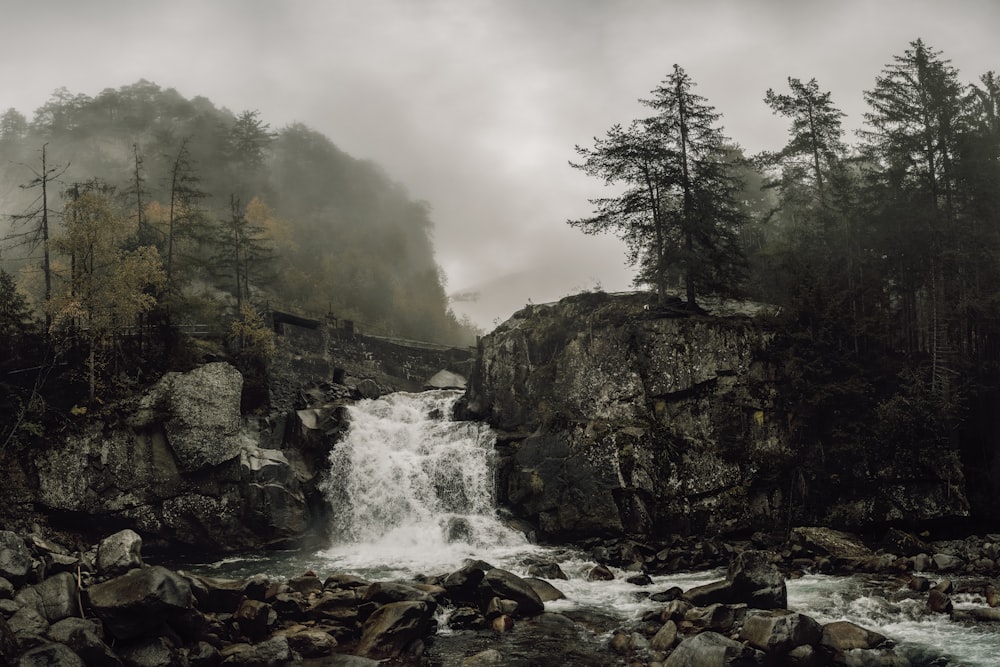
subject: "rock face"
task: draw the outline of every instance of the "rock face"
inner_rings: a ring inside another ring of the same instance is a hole
[[[143,534],[180,546],[230,551],[283,543],[304,533],[311,520],[303,486],[309,477],[281,450],[260,447],[256,430],[244,428],[240,408],[242,377],[236,369],[225,363],[210,363],[187,373],[169,373],[144,396],[126,423],[112,426],[97,421],[37,456],[38,503],[49,512],[64,516],[87,516],[86,525],[98,532],[124,524]]]
[[[955,451],[910,452],[906,456],[863,448],[825,458],[824,470],[804,470],[803,461],[820,461],[816,445],[797,436],[797,407],[783,396],[783,367],[767,355],[775,337],[764,324],[745,316],[720,317],[646,309],[647,295],[582,294],[548,305],[527,307],[482,339],[467,391],[466,415],[487,421],[500,432],[500,497],[518,516],[536,524],[541,538],[558,540],[605,536],[773,530],[789,522],[855,528],[902,519],[915,520],[968,515],[960,459]]]

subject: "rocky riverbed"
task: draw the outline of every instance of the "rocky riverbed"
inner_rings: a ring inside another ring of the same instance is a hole
[[[819,528],[797,528],[788,541],[765,548],[763,535],[754,542],[726,543],[676,537],[656,545],[614,540],[586,545],[594,561],[587,578],[625,577],[638,588],[652,576],[681,567],[729,563],[723,579],[683,590],[676,586],[652,593],[646,613],[623,624],[611,625],[609,615],[552,611],[565,578],[558,562],[535,558],[521,575],[472,559],[454,572],[428,574],[403,581],[370,581],[345,572],[306,572],[283,580],[262,575],[237,578],[211,577],[143,562],[140,537],[129,529],[109,536],[93,547],[74,551],[38,533],[22,535],[0,530],[0,666],[89,665],[165,666],[322,664],[335,665],[675,665],[856,664],[873,665],[946,664],[941,657],[906,650],[879,631],[842,620],[824,623],[787,608],[787,581],[806,572],[875,573],[905,581],[912,598],[922,600],[928,614],[944,614],[964,623],[988,624],[1000,622],[997,572],[1000,535],[926,545],[913,535],[892,530],[875,550],[850,534]],[[973,593],[980,606],[952,605],[952,595]]]

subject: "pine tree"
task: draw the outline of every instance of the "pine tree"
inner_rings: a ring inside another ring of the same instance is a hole
[[[683,69],[676,65],[671,75],[652,91],[653,98],[639,101],[657,114],[632,123],[627,130],[615,124],[604,139],[595,139],[594,148],[575,147],[583,162],[570,165],[605,180],[606,185],[625,186],[625,192],[615,197],[590,200],[597,207],[594,216],[568,222],[586,233],[615,232],[627,242],[630,262],[639,264],[638,282],[655,285],[661,300],[672,271],[680,273],[688,305],[694,307],[699,290],[732,291],[742,279],[746,263],[737,241],[739,228],[746,220],[738,198],[742,183],[733,174],[730,146],[717,123],[720,117],[704,98],[693,93],[693,82]]]

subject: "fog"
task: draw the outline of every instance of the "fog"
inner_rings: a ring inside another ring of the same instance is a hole
[[[564,223],[592,211],[586,199],[601,196],[603,185],[568,167],[575,147],[644,112],[637,103],[678,63],[696,80],[699,92],[722,113],[726,133],[750,152],[781,147],[787,126],[761,102],[766,89],[783,87],[786,77],[815,78],[847,115],[846,128],[862,125],[862,91],[871,88],[881,69],[918,37],[948,57],[966,82],[1000,65],[994,39],[1000,24],[1000,5],[993,0],[796,2],[782,0],[715,2],[531,0],[291,0],[283,3],[258,0],[183,0],[155,5],[118,0],[60,1],[6,3],[0,31],[0,109],[15,107],[29,117],[60,87],[88,95],[147,79],[189,97],[204,96],[231,110],[256,109],[273,128],[299,121],[321,132],[354,157],[375,160],[415,198],[430,203],[436,258],[446,274],[454,309],[487,329],[528,301],[544,302],[581,289],[627,290],[632,279],[621,244],[611,237],[587,237]]]

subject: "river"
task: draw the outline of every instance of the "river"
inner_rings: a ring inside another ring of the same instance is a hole
[[[262,572],[273,577],[291,577],[312,569],[322,577],[335,571],[356,574],[372,580],[409,580],[416,576],[443,574],[460,568],[466,558],[479,559],[524,576],[528,562],[535,560],[556,561],[569,579],[551,581],[567,598],[546,604],[548,610],[590,619],[595,643],[606,642],[610,630],[660,606],[648,596],[674,586],[688,588],[722,578],[721,570],[654,576],[650,585],[627,584],[620,570],[613,581],[587,581],[586,574],[594,562],[578,550],[536,546],[505,525],[494,503],[494,433],[484,424],[449,419],[460,392],[438,391],[413,394],[397,393],[352,405],[350,430],[331,456],[331,471],[324,488],[336,516],[332,532],[341,539],[324,550],[248,555],[186,566],[192,570],[214,576],[248,576]],[[945,615],[927,614],[923,600],[906,599],[902,584],[885,578],[808,575],[788,581],[789,607],[812,616],[821,623],[845,619],[877,631],[898,642],[897,652],[908,657],[913,664],[996,665],[1000,659],[1000,632],[987,624],[961,624]],[[468,637],[461,646],[451,646],[444,622],[435,650],[444,665],[449,650],[460,656],[470,650]],[[508,646],[505,654],[545,649],[538,646]],[[955,606],[985,604],[982,600],[958,598]]]

